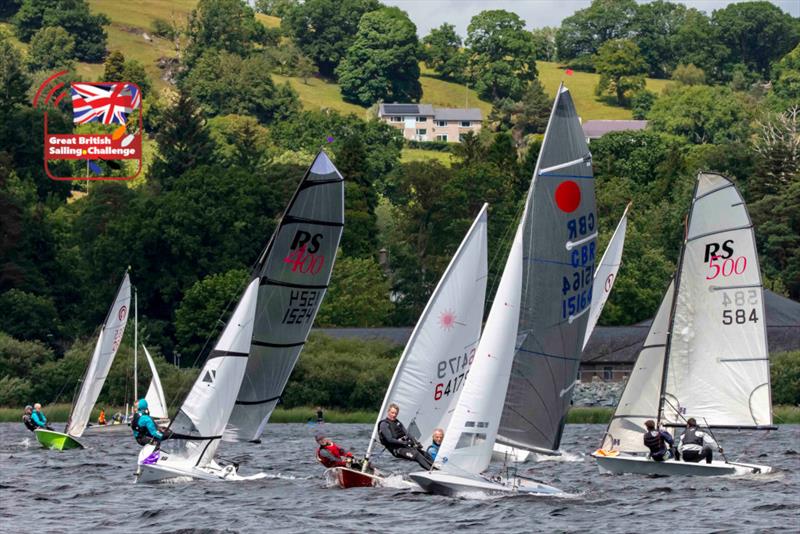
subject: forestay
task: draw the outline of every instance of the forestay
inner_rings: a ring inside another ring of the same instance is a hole
[[[324,152],[320,152],[295,193],[260,263],[259,283],[252,340],[248,352],[247,366],[224,437],[231,441],[255,440],[259,438],[285,386],[305,343],[329,282],[344,223],[344,186],[342,177]]]
[[[152,378],[145,397],[148,404],[150,414],[153,418],[160,419],[164,419],[168,417],[167,405],[160,379],[154,361],[146,347],[142,344],[151,372]]]
[[[377,442],[378,425],[392,402],[399,405],[401,419],[405,421],[409,433],[426,446],[430,443],[433,430],[438,427],[446,427],[475,357],[483,316],[488,267],[487,252],[487,205],[484,204],[441,278],[424,309],[399,361],[383,402],[366,455],[370,456],[372,448]]]
[[[73,437],[80,437],[88,424],[92,411],[106,379],[122,339],[129,314],[131,295],[130,275],[126,272],[102,327],[77,397],[73,404],[66,428],[65,433]]]
[[[443,470],[457,473],[463,471],[477,475],[488,467],[497,434],[510,372],[517,343],[517,330],[522,282],[522,224],[517,230],[471,369],[469,378],[466,382],[457,403],[435,462],[435,466]]]
[[[627,214],[631,204],[628,204],[613,234],[594,274],[591,303],[588,322],[584,337],[583,348],[585,348],[600,317],[605,304],[609,297],[617,276],[621,263],[627,227]]]
[[[649,419],[656,420],[658,411],[670,317],[674,292],[674,284],[670,283],[639,354],[603,440],[602,448],[608,450],[618,450],[631,453],[648,451],[643,442],[644,422]]]
[[[500,428],[499,442],[524,449],[551,451],[559,446],[579,365],[592,299],[597,234],[594,185],[590,153],[569,92],[562,84],[555,101],[528,197],[522,235],[523,253],[522,291],[518,329],[520,342],[517,347]]]
[[[661,420],[671,423],[682,423],[682,415],[713,426],[756,426],[772,424],[767,341],[762,284],[752,223],[741,195],[732,183],[718,174],[701,173],[698,178],[688,222],[687,234],[678,273],[671,334],[668,343],[668,369]]]

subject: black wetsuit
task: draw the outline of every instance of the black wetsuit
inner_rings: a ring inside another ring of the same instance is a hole
[[[398,420],[390,421],[387,417],[379,423],[379,437],[380,441],[390,452],[394,457],[416,461],[424,470],[430,470],[433,464],[433,460],[430,455],[415,446],[414,440],[410,437],[402,423]]]
[[[33,421],[30,415],[25,414],[24,416],[23,414],[23,422],[27,429],[28,428],[31,432],[35,431],[38,427]]]

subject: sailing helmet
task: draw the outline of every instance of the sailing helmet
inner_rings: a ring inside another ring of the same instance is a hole
[[[148,404],[146,400],[146,399],[143,398],[138,401],[138,409],[141,410],[147,410],[148,408]]]

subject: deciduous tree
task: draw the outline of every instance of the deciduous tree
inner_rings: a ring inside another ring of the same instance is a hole
[[[615,95],[618,104],[623,105],[628,102],[633,93],[645,88],[645,74],[647,66],[638,48],[634,42],[624,39],[618,39],[606,42],[600,47],[595,60],[595,67],[600,76],[596,90],[596,94],[610,93]]]

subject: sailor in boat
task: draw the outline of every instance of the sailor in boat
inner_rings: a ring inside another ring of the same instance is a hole
[[[649,457],[655,461],[660,462],[675,457],[674,450],[674,441],[671,435],[667,432],[660,429],[656,430],[656,424],[652,419],[645,422],[646,431],[643,437],[643,443],[650,451]]]
[[[24,410],[22,419],[24,424],[28,430],[32,431],[32,432],[36,430],[37,426],[34,422],[32,418],[33,407],[31,405],[27,405]]]
[[[49,430],[53,430],[54,429],[47,424],[47,419],[44,413],[42,412],[42,408],[40,403],[35,403],[31,418],[37,428],[41,428]]]
[[[432,444],[428,447],[427,452],[431,459],[435,460],[444,437],[444,432],[442,428],[437,428],[433,431],[432,438]]]
[[[416,461],[425,471],[430,470],[433,464],[433,460],[428,453],[422,450],[422,446],[411,436],[407,432],[404,426],[397,418],[399,411],[399,406],[393,402],[389,406],[386,418],[379,423],[378,432],[379,439],[382,445],[394,456],[398,458]]]
[[[101,408],[98,418],[98,425],[106,425],[106,421],[105,412],[103,408]]]
[[[147,399],[140,399],[138,402],[138,410],[134,416],[131,423],[131,427],[133,431],[133,435],[137,442],[143,446],[152,443],[153,441],[160,442],[169,438],[170,431],[166,430],[162,432],[158,428],[149,413]]]
[[[354,462],[352,452],[348,451],[344,448],[336,444],[322,433],[318,433],[315,437],[318,447],[316,455],[319,462],[327,468],[336,467],[348,467],[353,469],[360,470],[361,466],[358,462]]]
[[[700,431],[694,418],[688,418],[686,429],[680,437],[679,451],[685,462],[697,463],[703,458],[707,464],[712,464],[713,456],[712,447],[716,447],[721,454],[723,451],[717,444],[711,436],[704,432]]]

